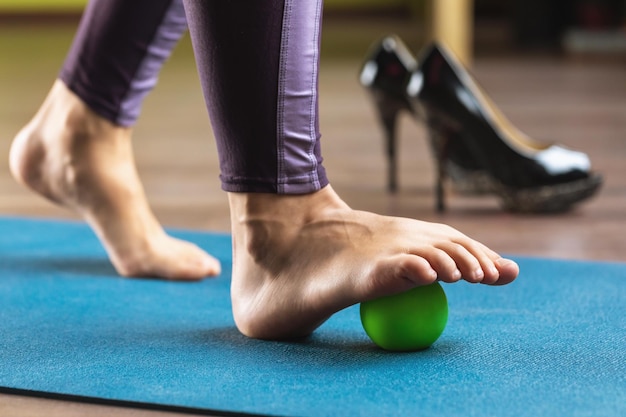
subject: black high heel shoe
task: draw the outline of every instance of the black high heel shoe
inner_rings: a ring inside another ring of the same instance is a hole
[[[470,174],[479,173],[485,188],[499,196],[505,209],[521,212],[555,212],[567,210],[573,205],[594,195],[602,184],[602,176],[592,171],[590,161],[586,154],[570,150],[558,145],[537,143],[515,128],[499,111],[483,93],[457,59],[443,46],[436,43],[425,49],[421,55],[419,67],[412,75],[407,87],[407,92],[413,104],[424,113],[434,146],[438,151],[436,156],[441,170],[445,172],[447,168],[446,160],[460,151],[460,141],[478,170]]]
[[[601,176],[590,171],[590,162],[585,154],[560,147],[535,144],[510,124],[484,96],[457,60],[440,45],[433,44],[422,53],[419,66],[398,37],[387,37],[375,48],[361,71],[361,82],[373,94],[386,135],[389,165],[389,191],[395,191],[397,186],[395,156],[395,127],[398,113],[403,110],[409,111],[417,118],[423,118],[428,125],[432,147],[437,164],[436,201],[438,211],[445,210],[444,185],[446,178],[451,179],[457,190],[472,194],[492,193],[498,195],[507,210],[525,212],[541,212],[562,211],[593,195],[603,182]]]

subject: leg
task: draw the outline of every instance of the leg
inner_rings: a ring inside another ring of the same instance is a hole
[[[399,292],[435,281],[455,282],[461,279],[488,284],[506,284],[517,277],[517,265],[450,227],[407,219],[391,218],[353,210],[338,197],[326,180],[319,145],[317,98],[317,78],[321,0],[254,0],[238,3],[184,0],[200,74],[220,153],[223,188],[228,191],[232,223],[234,256],[232,290],[233,312],[238,328],[247,336],[272,339],[307,335],[338,310],[362,301]]]
[[[86,9],[72,47],[59,76],[37,114],[17,135],[12,145],[10,157],[11,170],[17,180],[49,199],[76,211],[86,220],[98,235],[118,272],[126,276],[147,276],[174,279],[197,279],[219,273],[219,263],[196,246],[170,237],[164,231],[150,209],[135,166],[131,143],[132,126],[139,115],[142,100],[156,83],[159,70],[187,26],[181,1],[147,0],[130,2],[122,0],[92,0]]]

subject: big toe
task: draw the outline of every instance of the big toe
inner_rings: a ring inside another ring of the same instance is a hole
[[[387,259],[378,262],[372,273],[367,279],[365,292],[361,297],[365,299],[371,299],[399,293],[421,285],[427,285],[435,282],[437,278],[437,274],[425,259],[415,255],[403,254]]]

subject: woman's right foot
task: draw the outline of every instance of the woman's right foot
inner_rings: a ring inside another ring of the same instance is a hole
[[[460,280],[491,285],[503,285],[512,282],[519,273],[518,265],[449,226],[410,219],[389,217],[353,210],[331,189],[331,185],[311,194],[293,195],[229,193],[233,240],[233,269],[231,294],[235,321],[240,331],[250,337],[268,339],[302,337],[308,335],[334,313],[353,304],[405,291],[418,286],[431,284],[437,280],[452,283]]]
[[[196,280],[220,274],[220,265],[218,261],[193,244],[168,236],[151,211],[135,166],[131,143],[131,129],[117,126],[95,114],[58,79],[37,114],[15,137],[10,150],[10,169],[16,180],[49,200],[74,210],[86,220],[100,239],[118,273],[123,276],[160,278],[178,280]]]

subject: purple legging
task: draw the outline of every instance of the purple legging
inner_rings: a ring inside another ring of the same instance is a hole
[[[219,153],[222,189],[232,192],[254,192],[297,194],[314,192],[329,184],[322,163],[318,117],[318,74],[322,0],[183,0],[164,0],[91,0],[84,13],[72,46],[59,76],[65,84],[99,115],[120,126],[132,126],[139,115],[144,98],[156,84],[160,69],[187,28],[188,22],[199,74]]]

